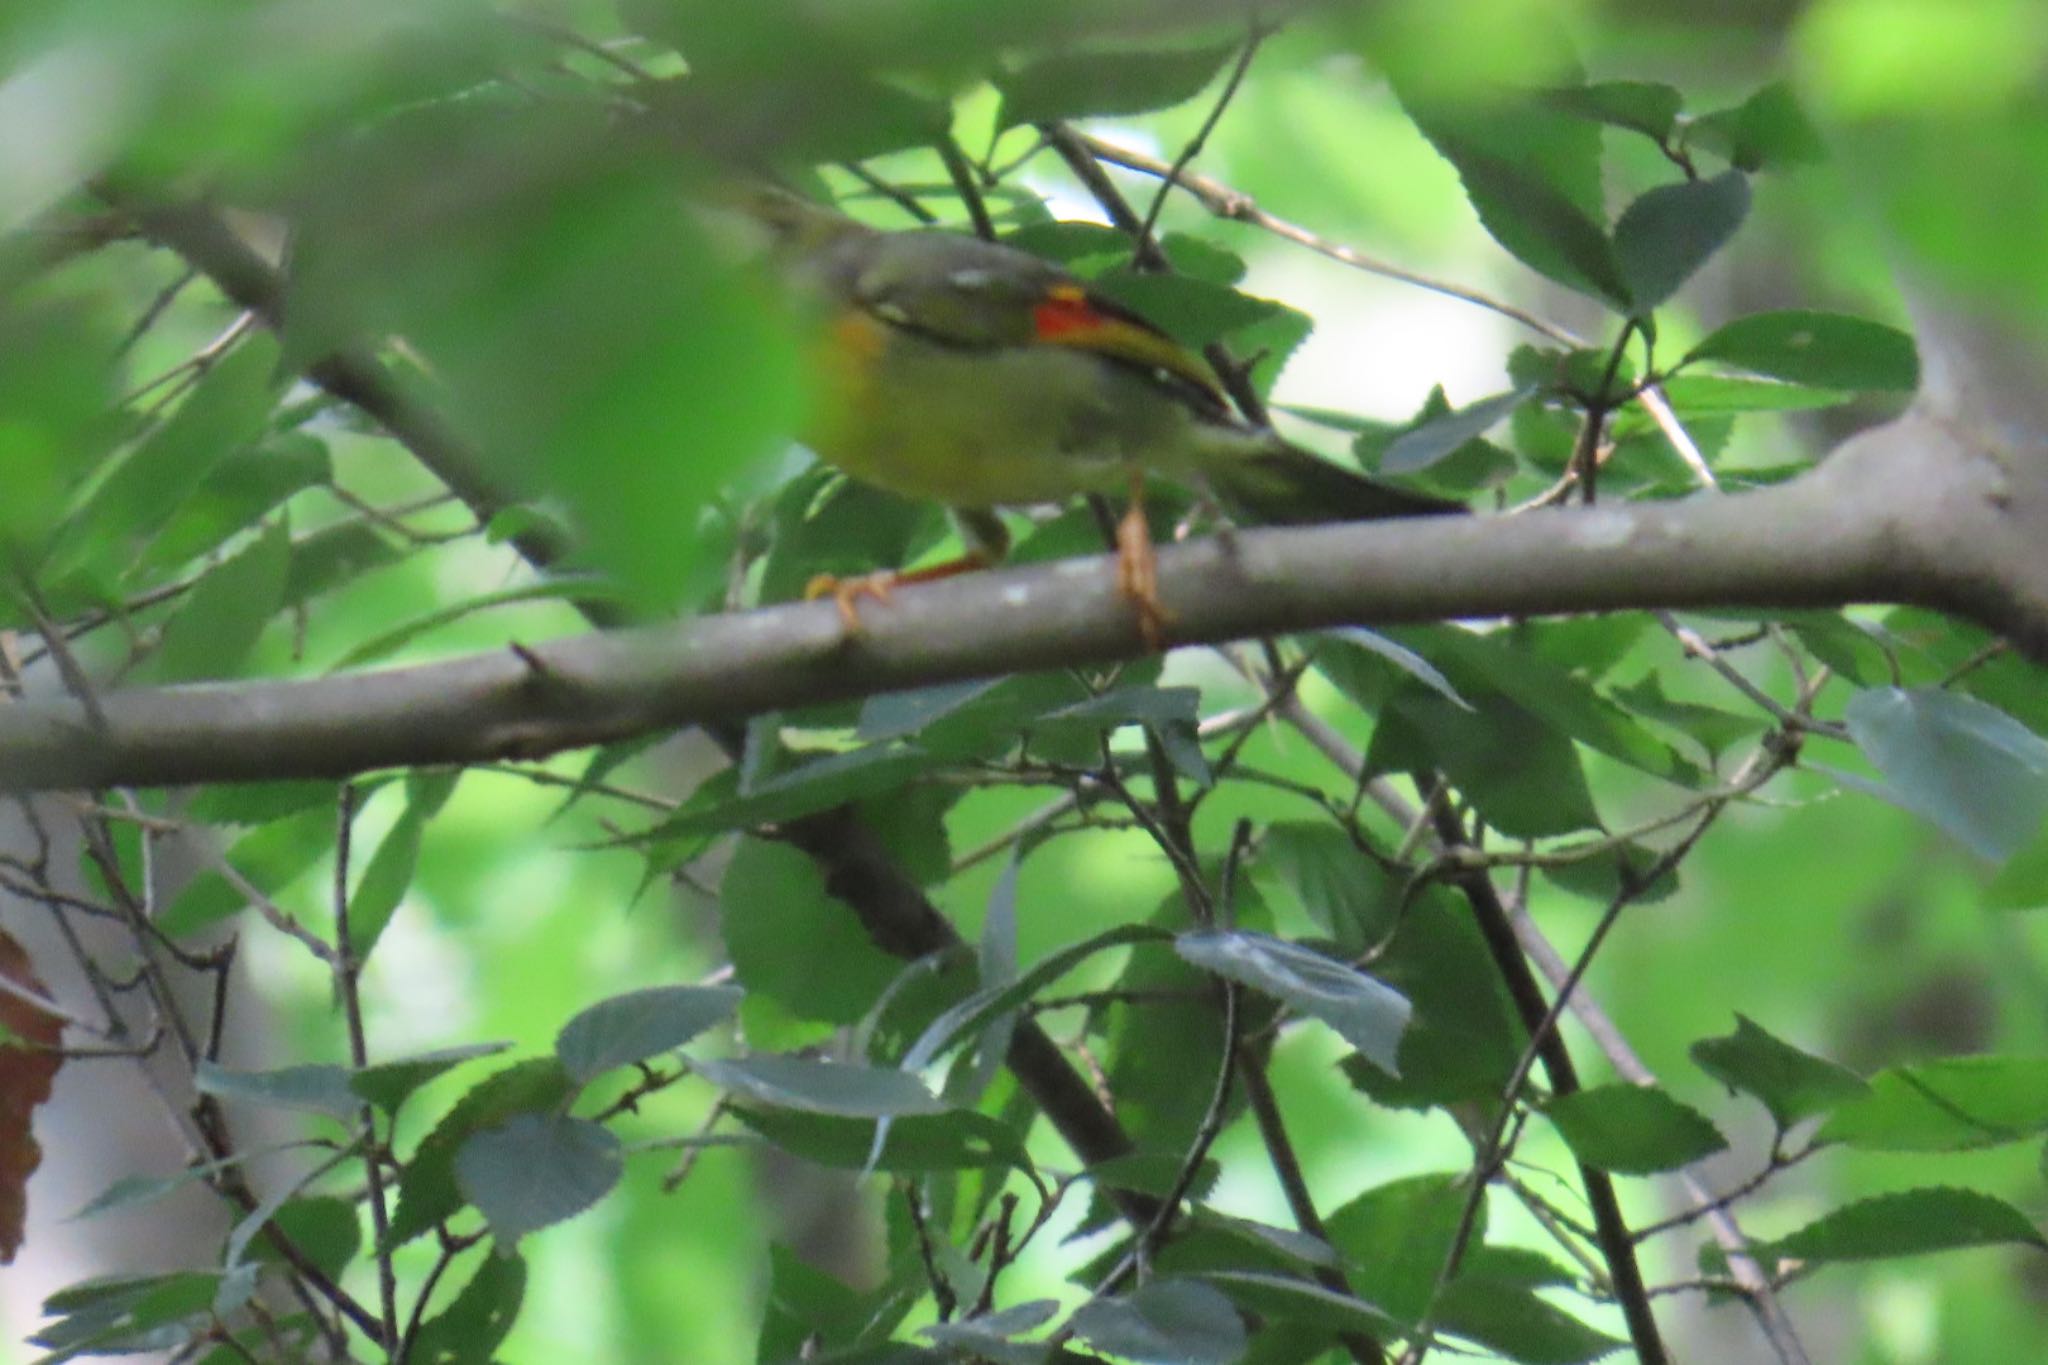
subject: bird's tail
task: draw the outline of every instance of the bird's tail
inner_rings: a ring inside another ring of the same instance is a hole
[[[1253,524],[1299,524],[1459,514],[1470,510],[1462,503],[1392,485],[1342,467],[1270,435],[1260,448],[1210,463],[1205,471],[1211,488],[1231,513]]]

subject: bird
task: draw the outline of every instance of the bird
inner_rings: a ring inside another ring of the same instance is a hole
[[[1162,648],[1172,617],[1160,599],[1144,492],[1151,477],[1189,487],[1233,520],[1272,525],[1465,513],[1463,504],[1386,484],[1318,457],[1242,416],[1211,363],[1136,312],[1113,302],[1061,267],[1023,249],[940,228],[882,230],[777,188],[755,188],[745,197],[746,214],[769,229],[772,249],[798,293],[818,313],[820,395],[802,443],[849,477],[907,497],[945,503],[960,529],[965,554],[922,569],[813,579],[806,596],[834,598],[849,633],[859,633],[859,599],[888,603],[893,589],[999,563],[1010,546],[998,507],[1061,502],[1088,493],[1127,499],[1115,529],[1118,591],[1133,605],[1138,631],[1148,647]]]

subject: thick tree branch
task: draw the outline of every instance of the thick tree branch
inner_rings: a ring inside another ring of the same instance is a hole
[[[700,619],[661,629],[597,634],[428,665],[324,678],[117,691],[97,696],[98,720],[74,700],[41,700],[0,708],[0,789],[23,790],[344,775],[393,766],[526,758],[653,731],[959,679],[1131,658],[1143,649],[1106,559],[1081,559],[921,586],[865,610],[863,634],[847,637],[830,603],[795,604]],[[1176,642],[1213,642],[1338,625],[1658,607],[1812,607],[1891,600],[1968,613],[2043,659],[2048,652],[2048,470],[2005,449],[1966,446],[1953,428],[1921,415],[1855,439],[1816,473],[1764,492],[1670,503],[1556,509],[1505,519],[1443,519],[1246,532],[1166,549],[1160,562]]]

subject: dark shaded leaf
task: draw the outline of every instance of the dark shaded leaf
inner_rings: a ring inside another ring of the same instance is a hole
[[[911,1174],[938,1171],[1007,1168],[1028,1170],[1032,1166],[1020,1135],[1002,1120],[968,1109],[949,1109],[940,1113],[903,1115],[892,1118],[878,1153],[875,1120],[784,1108],[759,1108],[742,1104],[731,1111],[755,1133],[793,1155],[833,1168]]]
[[[1068,1324],[1081,1339],[1108,1353],[1147,1365],[1235,1365],[1247,1346],[1244,1323],[1226,1296],[1198,1280],[1169,1277],[1154,1280],[1129,1294],[1113,1298],[1091,1300],[1073,1313]]]
[[[391,1116],[417,1090],[452,1069],[469,1061],[497,1054],[513,1045],[508,1042],[489,1042],[448,1048],[377,1064],[352,1073],[348,1083],[354,1093]]]
[[[1745,175],[1733,169],[1712,179],[1685,181],[1649,190],[1629,205],[1615,225],[1614,250],[1622,274],[1629,287],[1637,315],[1645,315],[1668,299],[1731,237],[1747,215],[1751,198]]]
[[[1598,122],[1642,133],[1661,144],[1669,136],[1684,105],[1680,91],[1663,84],[1623,80],[1541,91],[1540,97],[1549,107]]]
[[[623,1148],[618,1138],[600,1124],[564,1116],[527,1113],[471,1135],[456,1153],[455,1176],[463,1196],[485,1214],[497,1239],[510,1245],[529,1232],[563,1220],[585,1210],[611,1190],[623,1173]]]
[[[526,1287],[527,1269],[523,1259],[501,1247],[483,1255],[468,1283],[443,1311],[423,1323],[406,1358],[418,1365],[488,1365],[516,1319]]]

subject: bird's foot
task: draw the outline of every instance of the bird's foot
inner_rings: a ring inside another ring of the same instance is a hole
[[[866,597],[885,605],[891,601],[894,586],[902,579],[896,571],[881,571],[843,579],[833,574],[820,574],[812,578],[806,586],[804,596],[807,602],[829,597],[834,601],[847,635],[859,635],[863,629],[858,606],[859,599]]]
[[[1116,530],[1118,593],[1132,603],[1136,613],[1139,632],[1149,649],[1158,650],[1164,646],[1166,630],[1173,618],[1159,597],[1156,550],[1142,503],[1134,500],[1118,523]]]

